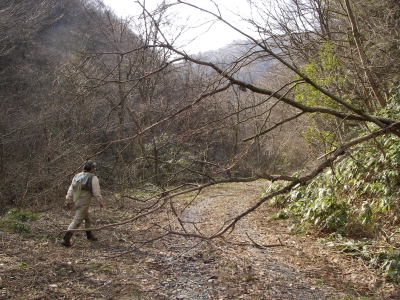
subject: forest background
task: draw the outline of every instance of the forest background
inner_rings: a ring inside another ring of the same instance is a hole
[[[99,162],[98,174],[105,197],[117,197],[147,204],[137,216],[153,212],[178,195],[198,191],[215,184],[265,179],[271,181],[255,206],[238,213],[209,239],[221,236],[233,228],[238,221],[268,201],[282,209],[276,218],[293,218],[293,231],[313,230],[336,239],[351,238],[354,251],[365,251],[360,238],[379,244],[383,251],[363,255],[376,266],[382,267],[389,280],[399,280],[399,179],[400,24],[400,5],[398,1],[358,0],[247,1],[257,17],[244,19],[250,29],[243,33],[221,13],[207,12],[207,23],[221,22],[242,34],[243,39],[217,51],[188,55],[174,42],[187,28],[175,25],[170,9],[191,3],[170,1],[150,10],[142,3],[141,15],[130,18],[119,18],[100,1],[58,0],[23,1],[2,0],[0,4],[0,206],[3,214],[20,209],[43,211],[62,205],[66,190],[74,174],[81,169],[87,158]],[[177,221],[171,232],[205,239],[200,232],[189,232]]]

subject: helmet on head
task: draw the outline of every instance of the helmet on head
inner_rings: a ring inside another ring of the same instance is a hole
[[[89,160],[85,163],[84,167],[84,171],[89,171],[93,168],[91,167],[96,167],[97,165],[94,161],[90,160]]]

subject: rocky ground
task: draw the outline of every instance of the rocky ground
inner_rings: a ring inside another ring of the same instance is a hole
[[[277,212],[275,208],[265,205],[237,224],[235,230],[221,239],[207,241],[175,235],[157,238],[166,232],[162,228],[177,229],[176,219],[171,210],[166,207],[156,213],[121,226],[109,227],[97,233],[99,242],[87,242],[83,233],[74,234],[73,247],[65,248],[59,244],[63,229],[67,228],[73,213],[63,209],[40,213],[39,220],[25,222],[30,226],[30,233],[13,233],[0,227],[0,299],[206,299],[400,299],[400,287],[386,282],[360,260],[349,256],[325,245],[316,236],[290,234],[290,220],[273,220],[269,217]],[[187,232],[199,231],[205,235],[213,233],[229,219],[258,200],[263,182],[219,185],[203,191],[200,195],[187,195],[174,200],[174,207],[181,213],[180,218]],[[95,227],[115,223],[134,217],[140,204],[106,197],[107,201],[106,209],[100,210],[95,206],[91,209]]]

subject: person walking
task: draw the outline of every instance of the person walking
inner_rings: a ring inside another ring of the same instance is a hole
[[[66,204],[68,208],[72,208],[72,204],[75,207],[76,211],[73,219],[67,230],[76,229],[81,225],[84,220],[85,223],[85,228],[91,228],[91,222],[89,216],[89,209],[92,196],[95,197],[101,209],[103,206],[103,202],[98,178],[94,173],[96,169],[96,162],[89,160],[85,163],[83,171],[75,175],[67,192],[66,199]],[[67,247],[71,247],[71,242],[70,242],[73,232],[66,232],[61,244]],[[97,240],[91,231],[86,231],[87,239],[93,241]]]

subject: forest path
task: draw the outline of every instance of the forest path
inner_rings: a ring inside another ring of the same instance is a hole
[[[348,256],[324,245],[315,236],[290,234],[290,220],[273,220],[269,217],[278,211],[266,203],[237,224],[234,231],[225,236],[224,240],[201,241],[197,239],[172,235],[138,246],[141,240],[147,240],[166,232],[153,223],[172,226],[173,214],[166,208],[137,222],[105,229],[98,233],[100,240],[93,243],[86,241],[83,233],[75,234],[72,248],[64,248],[59,243],[62,229],[66,228],[72,217],[72,213],[61,210],[41,214],[41,219],[27,223],[31,228],[31,234],[14,234],[0,229],[0,299],[179,299],[184,300],[205,299],[400,299],[399,287],[385,282],[359,260]],[[181,218],[188,233],[197,230],[206,235],[214,233],[228,220],[257,202],[264,182],[255,182],[220,185],[205,189],[196,198],[185,196],[173,201],[178,212],[183,209],[188,202],[192,201],[191,205],[182,211]],[[92,213],[95,225],[111,224],[132,217],[135,203],[125,203],[125,208],[116,208],[117,204],[109,200],[106,209],[101,211],[93,206]],[[259,248],[252,245],[252,240],[260,245],[274,245],[282,243],[282,246]]]

